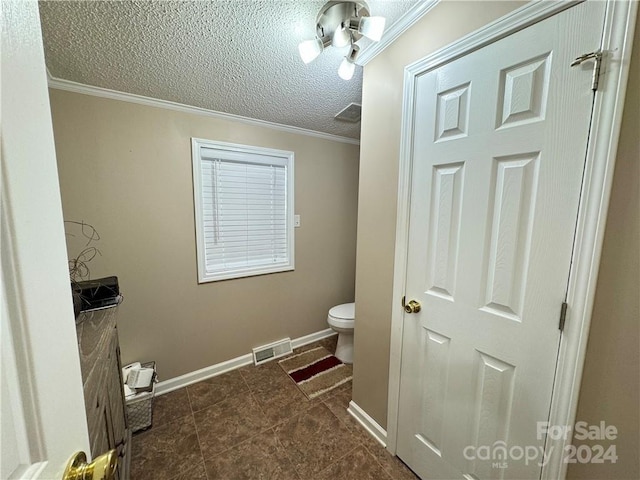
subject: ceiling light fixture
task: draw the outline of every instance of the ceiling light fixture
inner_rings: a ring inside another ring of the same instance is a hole
[[[385,17],[370,17],[368,5],[361,1],[352,2],[336,1],[329,1],[321,9],[317,17],[316,25],[317,37],[312,40],[308,40],[299,44],[299,53],[304,63],[309,64],[318,57],[326,47],[331,46],[339,48],[351,46],[348,53],[344,58],[338,70],[339,76],[345,80],[350,80],[353,76],[355,69],[355,62],[360,49],[356,42],[363,36],[377,42],[381,39],[384,30],[385,22]]]

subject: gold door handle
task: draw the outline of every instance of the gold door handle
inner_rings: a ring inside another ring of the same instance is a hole
[[[413,313],[419,313],[421,309],[421,305],[418,301],[414,300],[411,300],[406,304],[403,303],[404,311],[409,314]]]
[[[85,452],[78,452],[74,454],[67,465],[63,476],[63,480],[114,480],[117,463],[117,454],[115,449],[114,449],[98,457],[91,463],[86,462],[87,458]]]

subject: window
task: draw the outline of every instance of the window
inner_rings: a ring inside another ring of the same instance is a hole
[[[200,283],[290,270],[294,270],[293,181],[294,153],[290,152],[204,140],[193,138],[192,146],[198,273]]]

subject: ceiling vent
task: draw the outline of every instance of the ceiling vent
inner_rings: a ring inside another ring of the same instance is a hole
[[[279,341],[269,344],[254,348],[253,350],[254,364],[258,365],[283,356],[292,353],[292,346],[290,338],[286,338]]]
[[[356,123],[360,121],[361,117],[361,104],[351,103],[336,115],[335,118],[337,120],[352,123]]]

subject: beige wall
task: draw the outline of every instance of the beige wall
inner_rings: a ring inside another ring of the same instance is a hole
[[[50,94],[64,214],[66,220],[83,220],[95,226],[101,237],[98,247],[103,254],[90,263],[92,278],[117,274],[125,300],[118,315],[123,362],[156,360],[162,381],[251,352],[251,348],[288,336],[294,338],[326,329],[326,313],[332,305],[354,300],[354,285],[358,168],[358,146],[202,116],[51,89]],[[296,271],[203,284],[197,284],[190,138],[194,137],[295,151],[295,212],[301,215],[302,228],[296,229]],[[71,256],[78,252],[77,238],[68,242]]]
[[[615,442],[619,461],[615,464],[573,464],[568,471],[568,479],[636,479],[640,478],[640,302],[640,197],[639,193],[640,161],[640,27],[635,30],[634,48],[616,165],[591,326],[577,415],[577,420],[597,425],[602,421],[617,427],[619,435]]]
[[[458,2],[449,1],[440,3],[393,44],[366,66],[364,71],[359,200],[356,281],[356,323],[354,354],[354,374],[353,399],[382,426],[386,426],[393,269],[394,258],[401,114],[404,67],[413,62],[500,17],[523,4],[518,2]]]
[[[364,73],[356,276],[356,323],[353,400],[382,426],[386,426],[393,269],[394,256],[403,71],[405,66],[518,7],[523,3],[489,2],[442,2],[366,67]],[[634,64],[625,111],[625,126],[621,140],[592,327],[588,350],[578,418],[596,423],[602,420],[617,425],[621,432],[618,450],[624,453],[617,464],[599,467],[587,466],[572,467],[569,473],[574,478],[640,478],[637,455],[639,450],[638,434],[639,328],[638,296],[639,286],[638,258],[640,243],[638,236],[638,172],[639,152],[638,141],[639,41],[636,34]]]

